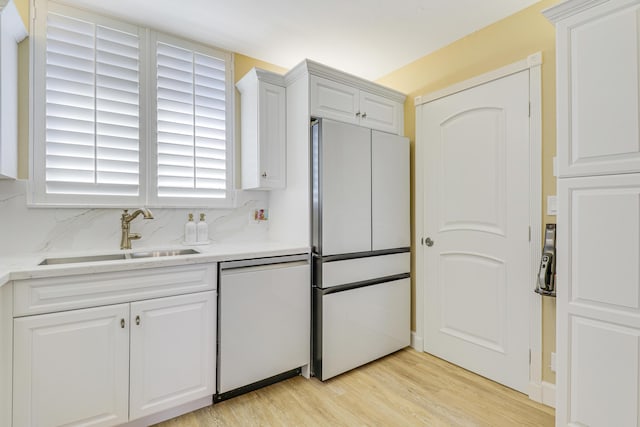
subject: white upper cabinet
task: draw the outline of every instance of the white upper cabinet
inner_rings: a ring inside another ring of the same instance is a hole
[[[347,84],[315,75],[310,75],[310,111],[312,116],[320,118],[326,118],[396,134],[403,134],[403,100],[404,96],[396,97],[385,96],[360,88],[354,84]]]
[[[285,187],[286,155],[286,93],[283,77],[274,73],[253,68],[236,85],[241,95],[241,155],[242,189],[280,189]]]
[[[13,1],[9,0],[6,4],[0,0],[0,178],[8,178],[13,179],[17,178],[18,126],[17,118],[18,100],[18,48],[17,44],[27,37],[27,32]]]
[[[357,88],[319,77],[315,76],[310,76],[310,93],[311,115],[317,117],[328,118],[352,124],[359,124],[360,116],[359,90]]]
[[[639,14],[640,6],[637,1],[623,0],[607,2],[562,20],[557,23],[558,78],[558,156],[559,176],[580,176],[598,174],[640,172],[640,145],[639,72],[640,50]]]

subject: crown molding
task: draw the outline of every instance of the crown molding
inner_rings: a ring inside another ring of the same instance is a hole
[[[571,16],[575,14],[607,2],[611,0],[565,0],[557,5],[543,10],[542,13],[548,20],[555,24],[559,21]]]

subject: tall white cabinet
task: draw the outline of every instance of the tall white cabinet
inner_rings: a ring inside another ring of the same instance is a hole
[[[556,425],[561,426],[640,426],[640,235],[640,110],[639,106],[640,22],[640,0],[569,0],[545,11],[545,16],[556,24],[557,47],[558,193],[559,200],[557,252],[557,379]]]

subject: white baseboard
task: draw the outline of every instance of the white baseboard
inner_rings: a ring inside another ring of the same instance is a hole
[[[555,408],[556,406],[556,385],[551,383],[545,382],[543,380],[541,389],[542,391],[542,403],[548,406]]]
[[[542,387],[540,383],[531,381],[529,384],[528,389],[528,395],[530,399],[537,402],[542,403]]]
[[[411,331],[411,347],[413,347],[416,351],[423,352],[424,350],[423,339],[422,337],[417,335],[415,331]]]
[[[540,383],[530,382],[528,395],[530,399],[548,406],[555,408],[555,394],[556,388],[555,384],[549,383],[544,381]]]

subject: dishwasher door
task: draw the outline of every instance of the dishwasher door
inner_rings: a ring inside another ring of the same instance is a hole
[[[309,255],[300,255],[221,263],[219,289],[219,332],[217,393],[222,394],[310,364],[310,330],[311,308]]]

